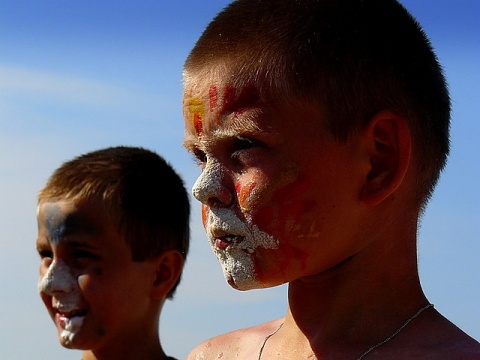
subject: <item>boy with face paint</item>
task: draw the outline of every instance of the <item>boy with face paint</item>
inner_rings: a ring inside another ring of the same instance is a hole
[[[208,26],[187,58],[184,69],[184,93],[185,147],[198,159],[202,172],[193,188],[193,194],[202,204],[202,218],[210,244],[221,265],[226,279],[232,287],[241,290],[270,287],[289,282],[287,313],[284,318],[210,339],[192,350],[190,359],[465,359],[480,359],[480,345],[437,312],[422,291],[417,271],[416,242],[418,220],[430,197],[449,152],[449,133],[450,101],[444,77],[428,40],[419,25],[396,0],[237,0],[224,9]]]
[[[41,259],[39,285],[40,295],[57,328],[60,344],[68,348],[82,350],[82,360],[135,359],[173,359],[165,355],[159,339],[159,318],[165,299],[171,299],[179,282],[189,245],[189,201],[182,180],[160,156],[143,148],[125,147],[113,147],[92,152],[78,157],[64,164],[55,171],[39,195],[37,249]]]

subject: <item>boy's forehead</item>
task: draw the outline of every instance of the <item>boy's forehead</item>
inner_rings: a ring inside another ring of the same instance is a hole
[[[92,206],[88,207],[82,206],[77,206],[71,201],[60,201],[58,202],[45,202],[39,205],[38,218],[40,227],[44,227],[46,231],[50,234],[53,240],[58,240],[60,237],[78,233],[91,234],[98,234],[102,232],[102,224],[106,225],[107,217],[103,215],[101,210]]]

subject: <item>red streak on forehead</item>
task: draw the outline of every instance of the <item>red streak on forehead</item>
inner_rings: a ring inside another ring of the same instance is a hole
[[[253,85],[251,84],[246,84],[242,90],[238,99],[237,98],[236,106],[237,112],[240,113],[244,111],[248,108],[253,106],[257,104],[259,100],[259,92],[257,88]]]
[[[226,86],[224,90],[224,96],[223,101],[224,111],[229,111],[233,108],[235,100],[235,88],[231,86]]]
[[[193,115],[193,120],[195,131],[197,135],[197,136],[201,136],[203,133],[203,128],[202,119],[199,113],[195,112]]]
[[[218,95],[216,86],[210,86],[209,91],[209,108],[211,112],[217,107]]]
[[[240,94],[236,98],[236,91],[234,87],[228,86],[225,87],[224,92],[223,102],[224,110],[228,112],[234,111],[238,114],[240,114],[247,109],[258,104],[260,96],[258,89],[254,85],[250,84],[246,84],[241,90]]]

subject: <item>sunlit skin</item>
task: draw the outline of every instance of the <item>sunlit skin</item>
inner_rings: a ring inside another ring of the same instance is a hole
[[[346,162],[355,163],[355,143],[341,144],[335,141],[323,127],[321,114],[319,110],[301,103],[296,107],[275,103],[266,103],[252,84],[242,89],[233,89],[228,83],[212,78],[210,83],[204,86],[186,87],[184,101],[185,126],[186,130],[185,146],[198,158],[203,172],[193,189],[194,193],[201,202],[204,225],[208,227],[207,220],[212,207],[227,207],[233,210],[238,217],[247,220],[269,235],[278,240],[278,249],[258,248],[251,256],[254,263],[258,280],[265,286],[271,286],[290,281],[301,276],[312,275],[326,270],[352,255],[366,244],[356,242],[354,235],[360,221],[359,215],[346,210],[351,202],[358,200],[351,197],[353,183],[348,168],[337,165]],[[203,100],[202,109],[209,109],[202,113],[202,133],[198,132],[196,111]],[[216,107],[212,107],[212,89],[216,89],[215,98]],[[211,190],[202,181],[210,184]],[[348,222],[349,227],[342,226]],[[235,99],[232,94],[238,94]]]
[[[69,200],[57,202],[42,202],[38,210],[38,228],[37,249],[41,259],[39,283],[40,295],[57,328],[61,344],[69,348],[90,350],[84,353],[83,359],[122,358],[141,346],[145,348],[136,354],[141,358],[140,353],[150,351],[151,343],[156,346],[156,357],[164,355],[158,343],[158,315],[162,304],[151,296],[152,284],[155,280],[155,261],[135,262],[131,260],[131,252],[125,241],[118,232],[116,226],[98,203],[77,205]],[[78,317],[83,317],[69,342],[62,335],[65,329],[65,318]],[[129,344],[131,349],[123,349],[123,344]],[[68,287],[65,279],[70,279]],[[47,273],[50,279],[46,281]]]
[[[262,359],[298,359],[347,360],[356,359],[369,348],[387,338],[418,310],[428,304],[418,278],[416,247],[418,208],[413,204],[412,195],[416,176],[410,131],[405,120],[394,112],[382,111],[373,115],[364,128],[352,134],[344,144],[333,139],[325,125],[325,118],[320,106],[293,99],[286,102],[262,93],[251,83],[249,89],[232,87],[228,80],[235,77],[224,64],[217,69],[213,63],[199,73],[186,73],[184,98],[185,146],[196,158],[202,171],[193,188],[193,194],[202,204],[202,219],[212,248],[220,261],[229,285],[242,290],[288,283],[288,309],[284,318],[209,339],[191,351],[188,360],[226,358],[257,359],[264,340],[283,323],[282,328],[271,337],[263,350]],[[394,339],[374,354],[376,359],[452,358],[459,346],[469,348],[474,342],[430,306]],[[250,229],[257,229],[267,235],[266,240],[274,239],[275,246],[262,246],[262,236],[253,249],[242,250],[243,237],[229,237],[230,224],[237,224],[240,218]],[[193,104],[202,104],[201,131]],[[249,272],[251,263],[255,271],[242,279],[242,271]],[[446,343],[458,344],[447,349],[442,346]]]

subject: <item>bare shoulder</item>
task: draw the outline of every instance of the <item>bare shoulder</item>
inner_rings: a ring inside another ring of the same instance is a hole
[[[438,347],[444,355],[449,354],[449,357],[444,357],[451,359],[476,360],[480,360],[480,343],[471,337],[447,319],[442,316],[443,323],[443,327],[439,327],[440,333],[439,338],[443,338],[443,341],[437,341]]]
[[[431,359],[439,360],[444,359],[480,360],[480,343],[471,337],[439,313],[435,311],[432,316],[423,318],[423,321],[419,321],[417,327],[412,327],[412,331],[406,332],[406,336],[400,347],[404,354],[409,354],[408,358]],[[405,358],[400,356],[399,358]]]
[[[195,347],[188,356],[186,360],[204,360],[224,358],[250,359],[255,357],[259,350],[266,336],[272,332],[283,322],[283,318],[256,326],[238,330],[223,334],[207,340]]]

